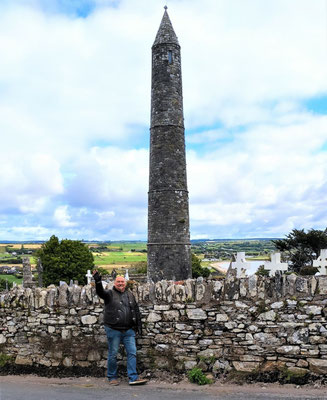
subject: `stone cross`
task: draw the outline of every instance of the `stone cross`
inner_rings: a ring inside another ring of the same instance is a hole
[[[43,266],[41,262],[40,257],[37,262],[38,281],[38,285],[39,287],[43,287]]]
[[[286,263],[281,263],[281,254],[279,253],[271,253],[270,258],[271,256],[271,261],[269,262],[265,262],[264,265],[264,269],[269,270],[269,274],[270,276],[275,275],[276,272],[279,271],[287,271],[288,269],[288,264]]]
[[[31,267],[30,260],[27,256],[22,259],[23,263],[23,287],[26,288],[33,288],[36,286],[34,281],[33,280],[33,276],[31,271]]]
[[[246,276],[246,271],[250,268],[251,264],[251,263],[246,262],[245,257],[245,252],[237,252],[236,261],[231,263],[231,267],[237,270],[237,275],[235,275],[239,278],[241,278]]]
[[[313,261],[313,266],[318,268],[320,274],[323,275],[327,275],[327,249],[321,249],[320,256],[317,258],[318,259]]]
[[[87,278],[87,284],[90,284],[91,283],[92,275],[90,270],[87,270],[87,274],[85,275]]]

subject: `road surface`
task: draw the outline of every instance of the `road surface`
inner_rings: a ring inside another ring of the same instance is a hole
[[[29,375],[24,376],[0,376],[0,400],[97,400],[138,400],[200,400],[244,400],[244,398],[252,400],[327,400],[327,388],[310,388],[306,387],[298,388],[293,385],[282,386],[274,384],[266,385],[246,385],[216,384],[202,387],[185,382],[174,384],[159,382],[151,382],[145,386],[129,387],[126,381],[115,387],[109,387],[107,382],[103,379],[97,378],[66,378],[62,379],[52,378],[42,378]]]

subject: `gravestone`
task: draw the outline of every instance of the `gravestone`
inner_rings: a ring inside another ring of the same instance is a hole
[[[87,270],[87,274],[85,275],[87,279],[87,284],[89,285],[91,283],[92,275],[90,270]]]
[[[23,263],[23,287],[26,288],[34,288],[36,285],[33,279],[33,276],[31,271],[31,267],[30,260],[27,256],[22,259]]]
[[[313,261],[313,267],[317,267],[321,275],[327,275],[327,249],[321,249],[320,256],[317,258],[318,259]]]
[[[232,262],[231,263],[231,268],[236,269],[237,272],[236,275],[239,279],[240,278],[246,277],[246,271],[250,268],[251,264],[251,263],[246,262],[245,257],[245,252],[237,252],[236,259],[236,261]]]
[[[286,272],[288,269],[288,264],[286,263],[281,263],[281,254],[279,253],[273,253],[269,256],[271,257],[271,261],[269,262],[265,262],[264,265],[264,269],[269,270],[269,275],[271,276],[275,275],[277,271],[282,271]]]

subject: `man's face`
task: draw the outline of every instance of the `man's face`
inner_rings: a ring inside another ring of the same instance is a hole
[[[126,287],[126,282],[124,277],[117,277],[114,282],[114,287],[118,290],[122,292],[124,292],[124,291]]]

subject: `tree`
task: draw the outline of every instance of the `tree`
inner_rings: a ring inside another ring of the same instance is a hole
[[[197,278],[201,276],[206,277],[207,277],[210,275],[210,271],[208,268],[204,267],[201,266],[201,261],[196,255],[192,253],[192,276],[193,278]]]
[[[52,284],[58,285],[60,281],[70,282],[70,280],[78,280],[81,284],[86,282],[85,276],[88,269],[93,269],[94,265],[94,261],[92,253],[86,245],[80,241],[69,240],[67,239],[61,241],[54,235],[46,242],[45,242],[37,252],[37,257],[40,258],[43,268],[43,282],[45,286]]]
[[[291,262],[291,269],[295,272],[300,272],[302,268],[306,268],[306,271],[309,271],[307,267],[312,267],[314,258],[315,260],[320,254],[320,250],[327,247],[327,227],[324,231],[320,230],[311,229],[306,233],[303,228],[302,230],[294,229],[286,236],[286,239],[272,240],[277,250],[283,252],[286,259]]]

